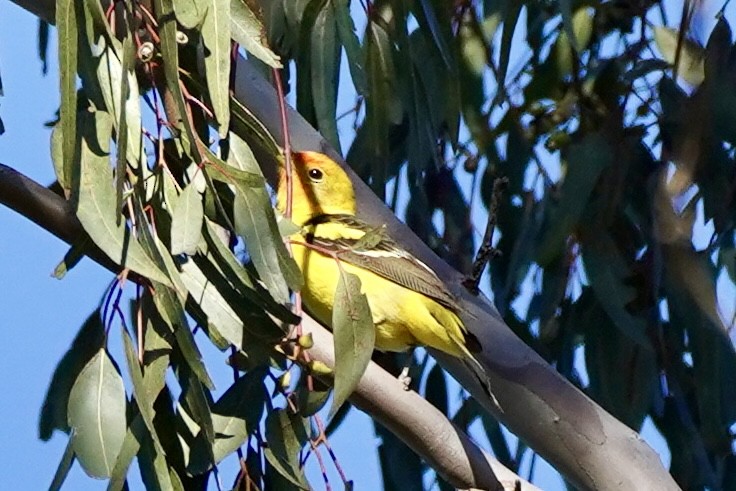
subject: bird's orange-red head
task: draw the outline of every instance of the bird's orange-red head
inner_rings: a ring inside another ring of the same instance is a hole
[[[345,171],[335,162],[326,155],[316,152],[299,152],[292,155],[292,220],[296,225],[301,226],[314,217],[321,214],[345,214],[354,215],[356,211],[355,199],[353,185]],[[277,206],[280,212],[284,213],[286,209],[287,195],[287,183],[285,166],[281,166],[280,173]]]

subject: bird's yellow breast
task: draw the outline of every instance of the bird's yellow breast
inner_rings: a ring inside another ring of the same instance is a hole
[[[359,277],[370,307],[376,331],[376,348],[385,351],[403,351],[415,345],[426,345],[459,357],[466,353],[462,324],[456,315],[426,296],[390,281],[368,270],[341,261],[342,269]],[[301,292],[306,307],[322,324],[332,327],[332,307],[340,273],[336,259],[311,249],[304,245],[304,237],[297,235],[292,237],[292,250],[294,258],[304,277],[304,285]]]

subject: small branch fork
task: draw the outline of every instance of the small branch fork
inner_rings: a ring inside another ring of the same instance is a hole
[[[489,210],[488,221],[483,240],[475,258],[471,274],[462,282],[466,289],[474,295],[479,295],[479,283],[486,266],[490,260],[498,256],[502,253],[491,245],[496,226],[498,209],[500,205],[500,199],[508,184],[508,177],[495,178],[493,185],[490,209]]]

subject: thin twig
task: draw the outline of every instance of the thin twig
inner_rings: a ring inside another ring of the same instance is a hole
[[[492,241],[496,225],[500,198],[508,183],[508,178],[504,177],[494,179],[490,208],[487,225],[483,240],[477,254],[473,265],[472,272],[463,282],[463,284],[469,292],[475,295],[479,295],[479,283],[484,270],[488,262],[494,257],[500,255],[500,252],[492,246]]]

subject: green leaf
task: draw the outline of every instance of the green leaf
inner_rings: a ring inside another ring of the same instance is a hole
[[[56,0],[56,20],[58,36],[59,56],[60,97],[60,120],[58,125],[65,137],[61,140],[61,165],[56,165],[58,179],[64,189],[68,190],[72,187],[71,178],[76,161],[77,123],[77,92],[78,34],[78,18],[80,2],[73,0]],[[58,130],[54,130],[56,135]]]
[[[634,342],[612,323],[609,317],[591,292],[584,292],[574,306],[574,321],[570,324],[587,326],[585,357],[587,371],[590,381],[588,389],[596,401],[617,418],[636,431],[640,431],[644,419],[652,406],[657,387],[658,377],[657,361],[653,350],[644,349]]]
[[[265,188],[255,188],[244,187],[235,195],[234,206],[234,224],[236,233],[244,238],[247,250],[260,277],[275,300],[282,304],[288,303],[289,297],[288,288],[285,279],[285,273],[289,272],[291,277],[301,278],[295,272],[291,273],[293,261],[288,258],[288,254],[279,233],[271,203]],[[285,268],[282,274],[282,264]]]
[[[452,53],[445,39],[445,33],[436,16],[433,5],[430,0],[418,0],[421,8],[414,13],[418,13],[418,20],[424,31],[429,31],[446,67],[449,69],[454,65]]]
[[[570,44],[577,53],[581,53],[585,48],[590,38],[592,31],[592,25],[593,19],[587,7],[582,7],[573,13],[573,0],[559,0],[560,9],[563,22],[564,33],[568,39]]]
[[[74,451],[81,465],[91,477],[106,478],[110,476],[126,433],[126,398],[122,379],[104,347],[88,362],[75,382],[69,396],[68,423],[73,432],[72,437]]]
[[[266,370],[254,370],[239,378],[221,397],[215,404],[212,409],[213,426],[215,431],[215,440],[212,449],[216,464],[242,446],[249,436],[257,428],[263,414],[265,401],[268,396],[263,380],[266,374]],[[212,463],[208,454],[202,451],[203,447],[199,445],[194,447],[190,456],[188,470],[193,474],[199,474],[212,467]]]
[[[651,343],[647,333],[647,321],[645,317],[632,315],[626,307],[637,295],[634,287],[627,285],[626,281],[632,274],[630,265],[609,234],[601,232],[594,241],[584,243],[582,258],[589,281],[601,305],[618,329],[625,333],[630,339],[641,347],[651,349]]]
[[[365,55],[361,47],[350,11],[350,4],[349,0],[330,0],[332,6],[337,25],[337,32],[341,43],[345,50],[351,77],[357,93],[365,96],[367,92],[367,83],[365,71]]]
[[[173,0],[173,6],[177,21],[184,27],[188,29],[195,29],[202,24],[208,11],[207,5],[200,0]]]
[[[192,298],[207,316],[208,322],[212,322],[225,339],[240,350],[243,346],[243,324],[240,318],[218,291],[215,285],[202,272],[193,261],[189,260],[181,265],[181,277]]]
[[[182,191],[173,204],[171,234],[171,253],[174,255],[182,254],[193,255],[196,251],[198,245],[202,234],[202,228],[204,217],[204,210],[202,200],[202,196],[197,190],[194,184],[190,182]]]
[[[218,125],[218,131],[221,138],[227,137],[230,123],[229,88],[231,66],[231,17],[230,12],[231,0],[212,0],[201,29],[201,34],[205,49],[204,63],[208,92]],[[236,4],[241,0],[232,0],[232,3]]]
[[[212,411],[210,406],[211,400],[211,395],[200,382],[199,378],[190,371],[179,369],[179,380],[182,387],[182,393],[180,397],[180,402],[183,402],[186,409],[200,429],[199,437],[204,439],[205,449],[207,455],[210,461],[214,461],[213,446],[215,438],[215,434],[212,417]]]
[[[180,85],[179,68],[179,47],[177,41],[177,24],[172,0],[153,0],[155,10],[159,24],[160,47],[163,60],[166,84],[174,100],[178,113],[179,121],[172,121],[176,128],[184,130],[184,134],[178,135],[186,140],[188,147],[187,152],[192,154],[194,162],[203,162],[203,157],[197,146],[195,133],[189,120],[186,116],[187,108]]]
[[[265,425],[265,434],[268,445],[264,453],[268,461],[279,473],[301,489],[309,489],[303,470],[299,464],[299,453],[307,439],[299,417],[290,415],[285,409],[277,409],[268,414]]]
[[[69,432],[67,412],[69,397],[73,384],[85,366],[104,345],[105,341],[105,331],[101,321],[99,308],[86,319],[71,345],[58,364],[53,375],[42,406],[39,422],[39,437],[46,442],[50,439],[54,430],[58,429]]]
[[[133,386],[133,391],[138,408],[148,431],[157,448],[161,448],[161,444],[158,437],[154,423],[155,413],[153,409],[154,401],[159,392],[151,393],[147,390],[142,369],[136,354],[135,348],[132,340],[127,330],[123,328],[122,331],[124,348],[128,370]]]
[[[511,0],[503,3],[502,11],[503,23],[497,79],[497,84],[503,90],[498,90],[497,99],[501,98],[505,90],[505,84],[514,32],[520,16],[523,3]]]
[[[108,482],[107,491],[119,491],[124,489],[129,468],[133,460],[138,453],[141,446],[140,442],[144,439],[145,431],[145,424],[140,414],[138,414],[129,425],[119,453],[112,471]]]
[[[231,136],[236,133],[243,135],[248,135],[250,141],[256,142],[263,151],[268,155],[281,155],[281,149],[270,132],[256,116],[246,107],[239,101],[234,96],[231,100],[231,113],[233,129]]]
[[[116,160],[115,178],[116,184],[116,210],[122,209],[123,203],[123,190],[127,175],[128,133],[128,120],[126,99],[131,96],[138,98],[138,94],[131,95],[129,77],[123,75],[121,79],[120,98],[116,107],[120,108],[118,120],[116,124],[117,131]],[[122,51],[123,56],[121,66],[123,74],[135,70],[135,58],[136,56],[131,35],[127,36],[123,41]],[[121,224],[122,214],[117,214],[117,224]]]
[[[53,275],[56,279],[63,279],[67,272],[77,265],[87,252],[88,248],[92,245],[90,238],[86,235],[84,235],[75,241],[65,255],[61,262],[56,267],[54,270]]]
[[[676,29],[660,26],[654,27],[654,40],[656,45],[664,60],[671,65],[674,65],[678,50],[680,51],[680,57],[679,61],[680,65],[677,69],[678,75],[690,85],[697,86],[701,84],[705,77],[705,51],[702,46],[683,36],[681,46],[679,46],[679,34]]]
[[[294,315],[292,311],[281,304],[277,303],[265,289],[254,283],[246,269],[218,236],[216,229],[217,225],[205,219],[205,239],[208,246],[208,259],[212,258],[223,275],[237,292],[254,303],[259,304],[280,320],[289,324],[295,324],[299,322],[299,317]]]
[[[261,20],[245,0],[231,0],[231,22],[232,38],[251,54],[272,68],[282,68],[280,57],[273,52],[267,45],[265,41],[265,29]]]
[[[174,334],[178,346],[188,365],[201,381],[209,388],[214,388],[214,384],[208,374],[201,355],[188,324],[183,308],[174,290],[161,284],[161,285],[154,284],[155,292],[154,297],[154,302],[159,313]]]
[[[335,368],[334,397],[330,412],[331,418],[353,392],[370,361],[375,343],[375,328],[367,298],[361,291],[361,280],[355,275],[341,270],[337,288],[335,292],[332,319],[332,326],[334,334],[335,358]]]
[[[317,125],[320,132],[338,153],[341,153],[336,117],[337,97],[341,57],[337,36],[337,28],[334,10],[331,6],[331,2],[327,1],[321,7],[311,28],[310,37],[310,61],[309,66],[311,79],[312,99],[314,107]]]
[[[67,444],[52,481],[49,487],[49,491],[56,491],[60,490],[74,462],[75,456],[73,446],[73,438],[70,437]]]
[[[553,261],[562,251],[567,238],[577,224],[586,208],[590,196],[603,170],[611,165],[614,153],[609,143],[599,133],[588,133],[581,142],[571,145],[566,156],[567,164],[567,172],[559,191],[559,201],[549,214],[547,221],[547,229],[538,243],[540,248],[537,252],[537,261],[541,266],[545,266]]]
[[[89,133],[91,129],[87,123],[85,136],[82,142],[80,169],[79,197],[76,213],[85,230],[96,245],[113,261],[144,276],[165,284],[170,284],[168,277],[147,255],[132,235],[126,224],[116,224],[120,211],[116,209],[115,194],[112,185],[112,173],[107,155],[99,154],[92,150],[92,137]]]
[[[364,125],[368,142],[366,147],[370,152],[373,162],[382,167],[377,168],[373,166],[376,184],[374,187],[380,198],[385,191],[384,187],[385,179],[381,176],[386,174],[384,162],[388,161],[389,153],[389,132],[391,124],[400,122],[403,118],[403,108],[400,100],[397,96],[398,91],[394,84],[396,78],[393,62],[392,43],[387,32],[379,23],[371,22],[368,26],[366,34],[366,60],[368,93],[366,97],[366,115]]]
[[[115,40],[110,45],[106,37],[100,37],[97,41],[97,45],[92,51],[101,50],[97,63],[97,76],[107,110],[113,117],[113,122],[118,135],[127,129],[126,136],[122,138],[126,144],[126,160],[137,168],[142,156],[142,144],[140,94],[137,80],[134,69],[135,52],[130,53],[133,49],[132,40],[128,46],[115,47],[120,44]],[[129,66],[122,66],[126,56],[119,51],[129,50]]]

